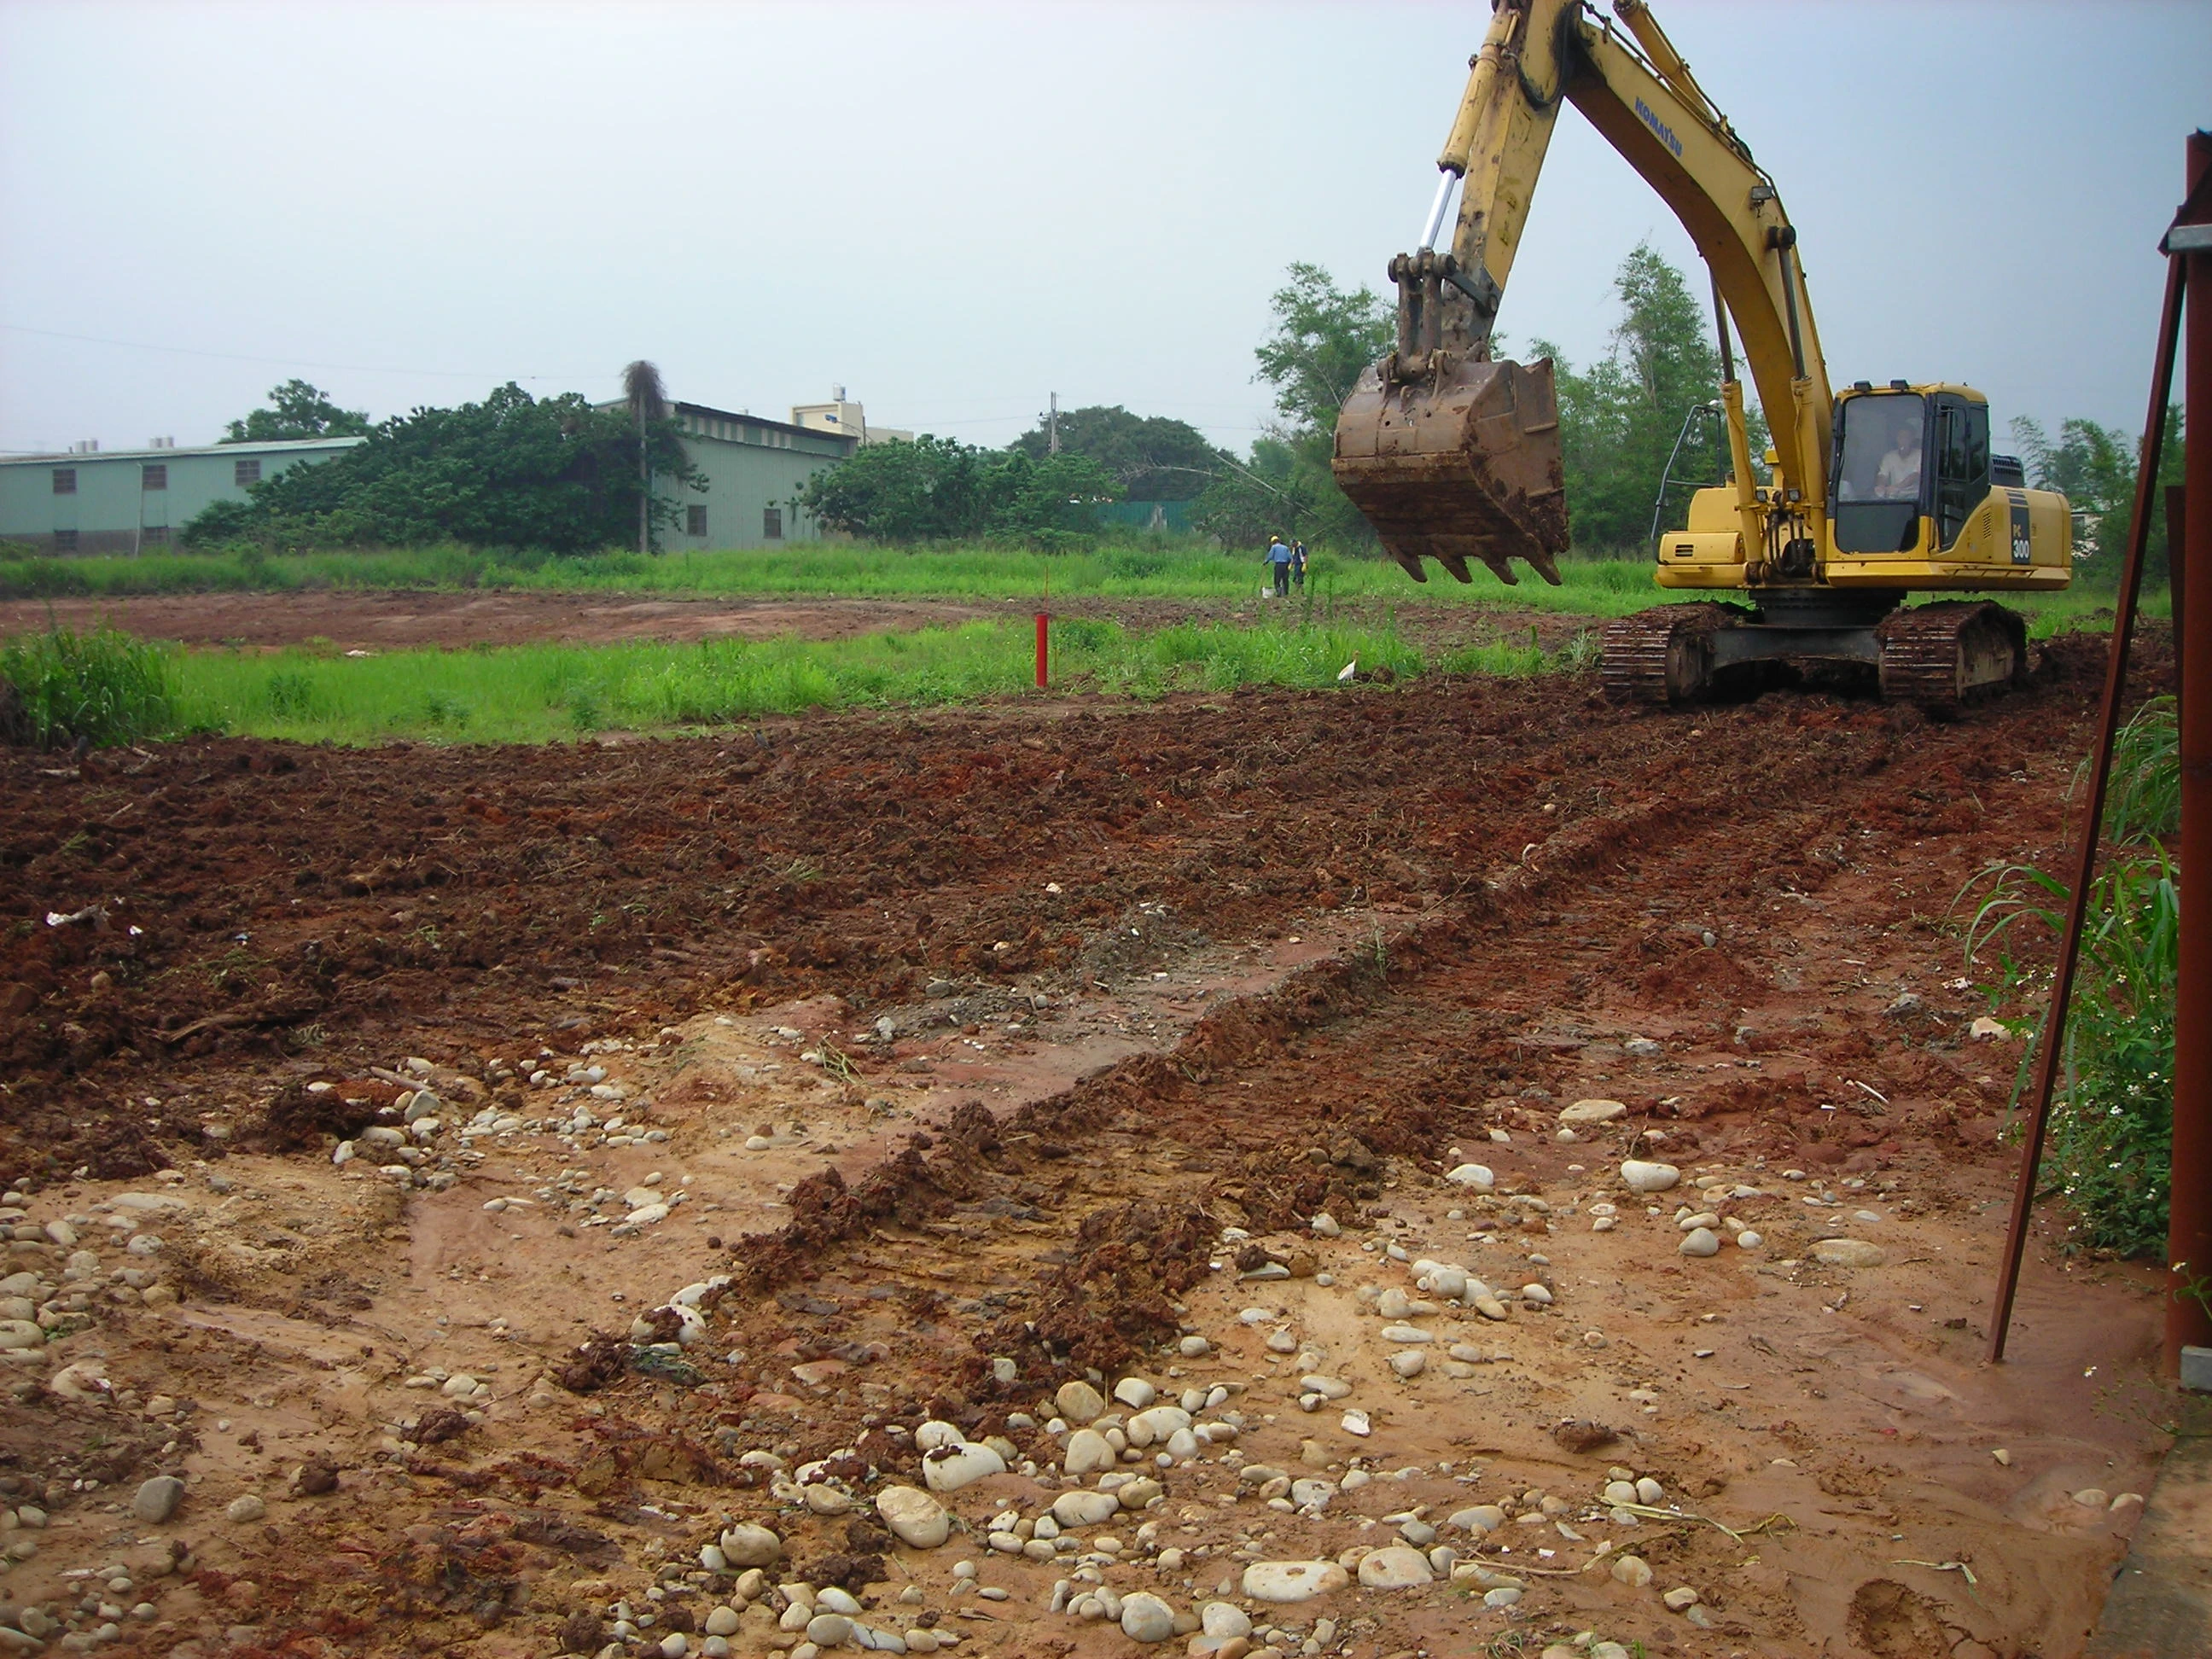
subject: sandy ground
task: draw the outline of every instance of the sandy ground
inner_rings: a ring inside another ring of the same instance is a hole
[[[2063,1255],[2063,1212],[2041,1217],[2008,1365],[1980,1363],[2011,1161],[1998,1136],[2018,1044],[1967,1032],[1981,1009],[1942,914],[1983,862],[2051,854],[2098,659],[2063,642],[2028,692],[1948,724],[1826,695],[1624,715],[1577,680],[1244,696],[1105,713],[1068,705],[794,721],[726,740],[533,750],[316,751],[238,741],[98,758],[86,770],[1,758],[0,854],[18,896],[0,981],[8,1267],[43,1338],[3,1368],[1,1624],[153,1653],[807,1653],[849,1617],[909,1650],[1133,1654],[1158,1596],[1169,1650],[1360,1655],[2068,1656],[2086,1639],[2166,1440],[2153,1287],[2136,1268]],[[943,1497],[949,1541],[915,1548],[878,1519],[886,1490],[1003,1463]],[[1327,1589],[1293,1603],[1255,1599],[1254,1564],[1302,1561]],[[1630,1158],[1677,1170],[1665,1191],[1631,1192]],[[1705,1216],[1717,1253],[1680,1253]]]

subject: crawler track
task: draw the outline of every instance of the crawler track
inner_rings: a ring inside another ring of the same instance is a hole
[[[2024,624],[2017,615],[1994,602],[1942,601],[1895,611],[1876,629],[1881,643],[1881,685],[1885,698],[1915,703],[1933,714],[1954,714],[1969,701],[2018,685],[2026,677],[2027,645]]]
[[[1739,607],[1720,603],[1684,603],[1660,606],[1610,622],[1605,633],[1601,659],[1601,681],[1607,697],[1618,702],[1663,706],[1695,700],[1708,689],[1711,671],[1710,642],[1712,635],[1747,614]]]

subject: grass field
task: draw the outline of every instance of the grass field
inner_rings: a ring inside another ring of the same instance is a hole
[[[457,547],[277,555],[181,554],[129,557],[0,559],[0,599],[167,593],[355,589],[499,589],[740,598],[803,596],[1026,599],[1045,595],[1231,600],[1255,598],[1267,577],[1258,559],[1183,541],[1141,540],[1103,544],[1090,552],[1048,554],[974,547],[909,550],[860,544],[810,544],[783,550],[558,559],[477,552]],[[1405,605],[1446,605],[1611,617],[1659,602],[1646,560],[1570,558],[1560,565],[1564,585],[1554,589],[1523,568],[1520,585],[1508,588],[1479,570],[1474,586],[1462,586],[1433,568],[1430,582],[1416,585],[1387,559],[1316,553],[1310,580],[1321,604],[1380,600]],[[2109,593],[2079,588],[2063,595],[2010,599],[2039,637],[2091,617],[2112,604]],[[2148,614],[2167,614],[2163,592],[2145,598]]]
[[[634,642],[597,647],[532,645],[465,651],[416,650],[357,658],[301,650],[267,654],[166,650],[178,729],[356,744],[402,738],[444,742],[544,742],[612,730],[683,730],[821,708],[896,705],[930,706],[1032,693],[1034,632],[1024,623],[991,622],[829,641],[718,640],[690,645]],[[1104,621],[1069,621],[1055,625],[1051,696],[1111,693],[1147,698],[1180,690],[1228,691],[1242,685],[1328,686],[1349,661],[1402,678],[1427,672],[1523,674],[1548,671],[1563,660],[1529,646],[1485,645],[1430,662],[1389,630],[1194,625],[1136,634]]]

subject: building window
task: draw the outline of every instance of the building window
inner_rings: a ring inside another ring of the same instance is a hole
[[[689,536],[703,538],[707,534],[707,510],[704,505],[687,505],[686,513],[686,530]]]
[[[52,470],[52,493],[56,495],[75,495],[77,488],[77,476],[76,468],[58,468]]]
[[[169,538],[169,528],[165,526],[143,526],[141,534],[141,541],[143,545],[153,545],[166,544]]]
[[[240,459],[234,462],[234,483],[240,487],[248,486],[261,481],[261,463],[258,459]]]
[[[781,507],[769,507],[763,509],[763,536],[765,540],[781,540],[783,533],[782,513]]]
[[[149,492],[167,490],[167,464],[149,464],[142,468],[142,488]]]
[[[58,552],[74,552],[77,549],[78,532],[74,529],[55,531],[53,534],[54,550]]]

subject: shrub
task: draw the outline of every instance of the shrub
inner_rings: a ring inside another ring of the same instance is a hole
[[[2161,838],[2172,833],[2178,812],[2178,744],[2173,700],[2161,697],[2142,706],[2119,735],[2104,830],[2111,843],[2104,867],[2092,884],[2076,981],[2068,1012],[2064,1061],[2050,1121],[2045,1180],[2075,1209],[2079,1243],[2127,1256],[2162,1257],[2166,1239],[2172,1121],[2175,998],[2179,937],[2179,873]],[[1967,932],[1968,961],[1990,946],[2002,946],[2021,926],[2057,932],[2063,926],[2067,884],[2030,865],[1985,868],[1961,895],[1977,906]],[[2048,977],[2048,971],[2026,969],[2006,951],[2001,981],[1990,993],[1996,1011]],[[2015,1104],[2031,1074],[2038,1036],[2027,1044],[2015,1082]]]
[[[80,635],[60,628],[9,641],[0,653],[0,737],[49,749],[84,740],[101,748],[163,735],[177,724],[176,700],[169,662],[159,648],[106,629]]]
[[[926,434],[917,440],[866,446],[811,478],[799,493],[799,503],[828,527],[896,544],[977,537],[1025,542],[1058,550],[1087,544],[1095,536],[1097,504],[1118,498],[1121,489],[1095,460],[1066,453],[1036,460],[1025,453],[996,452]]]

